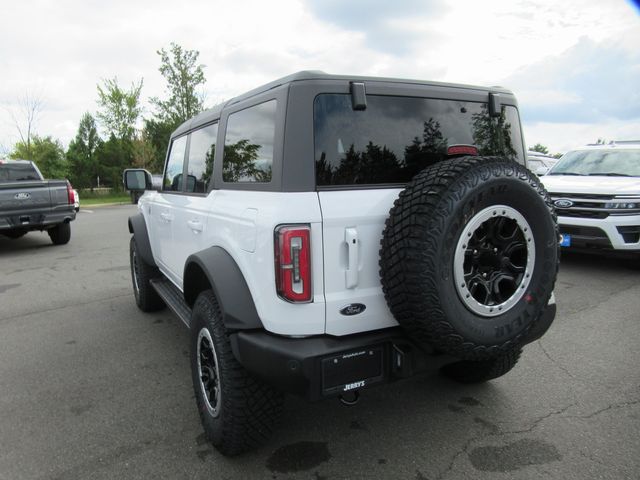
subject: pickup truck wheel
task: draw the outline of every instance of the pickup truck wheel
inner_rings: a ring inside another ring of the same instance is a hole
[[[130,241],[130,264],[133,289],[136,303],[140,310],[146,312],[150,312],[160,310],[165,307],[165,303],[152,286],[150,281],[161,276],[160,272],[157,268],[147,264],[142,257],[138,254],[134,236]]]
[[[62,223],[48,230],[47,231],[49,236],[51,240],[54,245],[61,245],[66,244],[69,242],[71,235],[71,229],[69,223]]]
[[[194,305],[191,322],[190,355],[193,385],[200,417],[207,437],[222,454],[230,456],[239,454],[252,449],[265,442],[279,422],[283,403],[283,394],[250,374],[237,361],[232,352],[227,332],[223,323],[220,305],[210,289],[199,294]]]
[[[514,349],[494,358],[478,361],[469,361],[465,360],[446,365],[441,370],[442,374],[458,382],[468,384],[485,382],[502,376],[509,372],[516,364],[521,354],[521,349]]]
[[[417,342],[429,348],[445,352],[466,360],[482,360],[498,357],[523,344],[529,331],[542,314],[553,290],[559,262],[558,230],[554,211],[549,197],[537,178],[516,162],[497,157],[463,157],[438,163],[422,171],[408,184],[394,204],[386,223],[381,244],[380,263],[381,281],[386,300],[395,318]]]

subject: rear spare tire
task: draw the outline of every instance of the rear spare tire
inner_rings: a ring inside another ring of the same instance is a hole
[[[496,357],[521,346],[528,332],[543,312],[553,290],[559,262],[558,231],[555,214],[548,195],[537,178],[521,165],[501,157],[463,157],[438,163],[419,173],[404,189],[390,211],[381,242],[380,265],[381,281],[386,300],[395,318],[418,343],[469,360],[480,360]]]

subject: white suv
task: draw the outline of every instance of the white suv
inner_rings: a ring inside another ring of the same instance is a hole
[[[561,245],[566,248],[633,253],[640,253],[640,141],[635,142],[620,142],[603,145],[589,146],[566,153],[544,179],[544,183],[554,202],[562,236]]]
[[[441,367],[446,375],[463,382],[481,382],[503,375],[514,367],[523,346],[544,334],[556,314],[552,295],[558,264],[557,226],[550,200],[537,178],[527,170],[516,99],[508,90],[404,80],[336,76],[315,72],[302,72],[266,85],[188,120],[172,134],[161,188],[154,192],[150,173],[137,169],[124,172],[126,188],[147,191],[138,201],[139,214],[129,219],[132,280],[136,303],[146,312],[168,305],[191,330],[191,370],[196,399],[206,435],[221,452],[232,456],[263,442],[278,422],[284,392],[300,394],[311,400],[340,396],[344,403],[354,403],[362,389]]]

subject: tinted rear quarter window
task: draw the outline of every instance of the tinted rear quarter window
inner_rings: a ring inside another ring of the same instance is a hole
[[[352,110],[351,96],[343,94],[321,94],[316,97],[314,107],[314,135],[316,170],[316,185],[321,186],[388,184],[405,183],[426,167],[448,158],[447,151],[449,146],[463,144],[476,146],[480,155],[501,155],[524,163],[524,150],[522,144],[517,110],[511,106],[502,106],[501,117],[490,117],[486,103],[411,97],[367,95],[367,109],[359,111]]]
[[[276,101],[272,100],[228,115],[223,160],[223,182],[270,182],[272,175],[275,133]]]

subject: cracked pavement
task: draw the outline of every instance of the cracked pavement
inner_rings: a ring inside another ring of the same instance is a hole
[[[135,212],[134,205],[81,211],[73,225],[71,243],[61,247],[52,246],[46,234],[31,233],[19,240],[0,239],[0,479],[220,478],[311,479],[391,478],[396,479],[640,479],[640,349],[640,268],[627,260],[564,254],[556,290],[559,312],[551,330],[539,341],[526,347],[518,366],[506,376],[483,385],[461,386],[434,374],[414,378],[363,392],[359,405],[347,409],[334,400],[313,404],[288,396],[283,423],[270,442],[256,452],[232,459],[222,457],[205,442],[194,403],[187,354],[187,331],[168,311],[145,315],[135,308],[129,279],[127,217]]]

